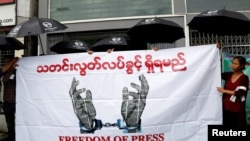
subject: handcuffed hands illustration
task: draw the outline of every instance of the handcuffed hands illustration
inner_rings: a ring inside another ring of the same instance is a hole
[[[76,115],[80,122],[79,124],[81,128],[81,132],[86,133],[91,133],[95,131],[94,123],[96,119],[95,120],[96,115],[96,111],[92,101],[92,94],[90,90],[87,90],[84,88],[80,89],[76,89],[76,88],[79,84],[79,80],[78,82],[75,78],[73,78],[69,92],[72,102],[74,111]],[[84,98],[80,95],[85,92],[86,91],[86,97]]]
[[[141,116],[143,112],[146,105],[146,99],[148,94],[149,88],[149,87],[148,83],[144,75],[140,75],[139,78],[140,82],[141,80],[141,85],[138,85],[134,83],[131,83],[131,87],[132,87],[137,90],[137,92],[129,91],[127,87],[124,87],[122,91],[123,93],[123,100],[121,108],[121,112],[123,119],[123,120],[126,124],[126,125],[128,132],[138,132],[140,131],[141,123]],[[120,128],[123,126],[119,125],[121,126]]]
[[[132,91],[129,91],[127,87],[124,87],[122,91],[122,97],[121,114],[123,119],[118,119],[116,123],[112,124],[108,123],[104,124],[103,125],[101,120],[95,119],[96,115],[96,111],[94,105],[92,101],[92,94],[90,90],[86,90],[86,88],[79,89],[75,88],[79,85],[79,81],[74,78],[73,78],[70,90],[69,89],[70,98],[71,96],[74,111],[80,122],[80,129],[81,133],[94,133],[95,130],[100,130],[103,126],[105,127],[116,126],[120,129],[123,129],[125,133],[131,133],[140,132],[141,130],[141,117],[143,112],[146,105],[146,100],[149,90],[149,86],[147,81],[144,75],[143,74],[139,76],[139,78],[141,85],[136,84],[131,82],[131,86],[136,90],[136,92]],[[86,98],[84,98],[80,95],[85,92],[86,92]]]

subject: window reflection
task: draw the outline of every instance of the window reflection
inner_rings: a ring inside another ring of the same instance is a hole
[[[210,10],[222,9],[224,8],[230,10],[236,11],[240,11],[249,10],[250,8],[250,0],[186,0],[187,6],[187,12],[190,13],[199,13],[203,11]]]
[[[50,18],[56,19],[60,21],[84,20],[91,19],[115,18],[122,17],[138,16],[153,15],[172,14],[172,3],[171,5],[172,0],[146,0],[148,1],[142,0],[92,0],[84,1],[86,0],[81,1],[77,0],[51,0],[50,3]]]

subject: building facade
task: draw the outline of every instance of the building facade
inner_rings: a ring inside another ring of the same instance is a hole
[[[32,17],[38,17],[38,0],[0,0],[0,36],[6,36],[13,27],[17,24],[28,20]],[[27,38],[21,37],[17,39],[24,43],[24,41],[28,49],[22,50],[12,50],[2,51],[0,48],[0,61],[1,67],[3,64],[3,56],[8,55],[14,55],[19,57],[25,54],[28,55],[36,55],[37,49],[38,48],[30,47],[27,46],[32,46],[33,43],[27,42]],[[35,37],[29,37],[32,39],[36,40]]]
[[[187,25],[192,19],[196,15],[203,11],[207,10],[226,9],[241,12],[250,18],[250,1],[219,0],[96,0],[78,1],[74,0],[70,1],[64,0],[39,0],[39,17],[46,17],[58,20],[69,27],[66,30],[61,32],[48,34],[43,36],[43,44],[47,44],[47,50],[48,54],[54,54],[49,51],[49,47],[50,47],[57,42],[62,40],[79,39],[89,42],[91,44],[102,38],[115,34],[121,35],[126,34],[127,31],[141,19],[146,18],[160,17],[174,22],[183,27],[185,32],[185,38],[176,41],[173,46],[176,47],[181,47],[213,43],[217,40],[220,40],[224,45],[233,44],[250,44],[249,35],[243,37],[239,36],[235,37],[210,35],[191,30]],[[163,44],[162,48],[166,48],[167,46]]]
[[[69,27],[65,30],[56,32],[55,33],[41,34],[41,43],[37,39],[36,37],[27,37],[23,39],[29,47],[25,52],[26,56],[42,54],[40,45],[42,44],[46,54],[56,54],[50,51],[50,47],[60,41],[76,39],[83,40],[91,44],[92,44],[101,39],[113,35],[125,35],[127,31],[141,19],[158,17],[175,22],[185,29],[185,38],[179,39],[173,44],[160,44],[161,48],[190,46],[214,43],[218,40],[224,45],[250,45],[250,36],[220,36],[197,32],[197,31],[188,28],[188,24],[193,18],[195,16],[201,12],[207,10],[226,9],[240,12],[250,18],[250,1],[246,0],[242,1],[228,0],[152,0],[86,0],[82,1],[74,0],[69,1],[67,0],[14,0],[16,4],[16,24],[25,21],[32,17],[51,18],[59,21]],[[5,29],[5,34],[9,31]]]

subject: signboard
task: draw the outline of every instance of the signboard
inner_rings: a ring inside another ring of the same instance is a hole
[[[16,25],[16,4],[10,4],[8,5],[0,5],[0,27],[3,26],[9,26]]]
[[[10,4],[15,2],[15,0],[0,0],[0,5],[3,4]]]

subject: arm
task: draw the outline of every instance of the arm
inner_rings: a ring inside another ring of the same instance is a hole
[[[239,79],[241,79],[240,82],[239,86],[236,86],[238,87],[234,90],[227,90],[223,88],[219,87],[217,87],[217,90],[221,93],[232,95],[241,96],[246,95],[248,90],[249,81],[248,76],[244,75]]]
[[[9,63],[5,64],[2,68],[2,72],[4,73],[14,65],[15,65],[15,64],[18,60],[20,58],[16,57],[12,59]]]
[[[247,95],[248,90],[249,88],[248,89],[249,83],[249,79],[247,75],[243,75],[240,80],[240,83],[238,87],[237,85],[236,91],[235,89],[234,93],[236,96],[240,96]]]
[[[89,49],[88,48],[87,52],[89,55],[93,54],[93,51]]]
[[[110,49],[109,50],[108,48],[107,53],[112,53],[114,50],[114,48]]]
[[[217,87],[217,91],[221,93],[227,94],[234,95],[234,91],[228,90],[225,89],[221,87]],[[232,76],[232,72],[225,72],[221,73],[221,79],[226,81],[230,76],[231,74]]]
[[[235,91],[227,90],[221,87],[217,87],[218,92],[226,94],[233,95],[235,94]]]

